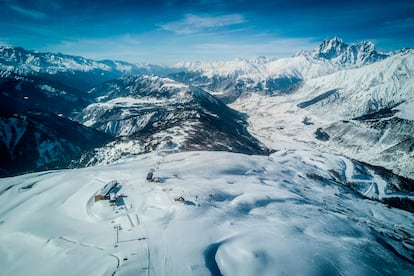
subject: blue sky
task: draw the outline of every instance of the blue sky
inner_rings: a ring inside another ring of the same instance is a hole
[[[116,59],[134,62],[146,62],[158,64],[172,64],[179,61],[200,60],[225,60],[241,57],[271,56],[276,57],[289,56],[301,49],[312,50],[325,38],[336,36],[343,38],[346,42],[373,41],[379,50],[388,51],[405,47],[414,48],[414,1],[410,0],[321,1],[243,0],[224,1],[220,0],[151,0],[143,1],[121,0],[104,1],[92,0],[33,0],[29,1],[7,0],[0,0],[0,44],[19,46],[29,49],[67,53],[98,59]]]

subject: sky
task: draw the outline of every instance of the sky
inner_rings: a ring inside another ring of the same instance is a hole
[[[294,55],[298,50],[311,50],[318,46],[323,39],[337,36],[350,43],[368,40],[374,42],[380,51],[389,51],[404,48],[414,48],[414,0],[317,1],[272,0],[234,0],[230,1],[214,0],[149,0],[145,1],[119,0],[29,0],[0,0],[0,45],[20,46],[31,50],[57,52],[82,56],[95,59],[110,59],[166,65],[170,65],[180,61],[211,60],[228,60],[240,57],[248,58],[261,56],[282,57]]]

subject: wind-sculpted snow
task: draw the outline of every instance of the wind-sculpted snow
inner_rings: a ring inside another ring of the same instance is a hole
[[[386,197],[391,187],[371,168],[342,157],[310,151],[289,151],[276,152],[269,156],[252,156],[222,152],[152,153],[122,160],[116,164],[80,169],[38,173],[0,180],[0,264],[4,275],[254,275],[411,275],[414,270],[414,213],[390,207],[378,201],[380,197]],[[108,201],[94,201],[94,195],[113,179],[119,182],[119,193],[124,195],[118,206],[110,206]],[[145,178],[150,170],[160,182],[147,182]],[[117,243],[115,226],[120,229]],[[395,191],[394,196],[401,197],[400,193]]]

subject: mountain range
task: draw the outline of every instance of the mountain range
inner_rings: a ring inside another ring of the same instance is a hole
[[[105,60],[99,61],[56,53],[42,53],[9,46],[0,48],[0,236],[0,264],[5,275],[353,275],[412,275],[414,267],[414,50],[406,49],[385,53],[379,52],[371,42],[348,44],[336,37],[324,41],[312,52],[302,51],[291,57],[275,59],[266,57],[210,62],[183,62],[170,67]]]
[[[183,150],[200,149],[232,151],[253,154],[265,154],[273,150],[295,147],[308,147],[342,155],[389,169],[402,176],[413,178],[413,105],[413,49],[404,49],[389,53],[377,51],[373,43],[366,41],[349,45],[338,37],[324,40],[313,52],[301,51],[292,57],[275,59],[264,57],[213,62],[183,62],[171,67],[142,64],[138,65],[120,61],[98,61],[57,53],[41,53],[10,46],[0,47],[0,89],[3,104],[8,110],[2,118],[2,156],[9,156],[3,162],[14,159],[14,148],[23,141],[8,132],[26,134],[10,115],[24,117],[28,114],[41,113],[57,122],[76,122],[99,136],[88,146],[76,144],[77,151],[62,151],[66,156],[64,166],[106,163],[115,161],[124,156],[152,151],[162,146]],[[42,169],[37,164],[47,164],[39,158],[29,164],[23,171]],[[53,139],[67,139],[65,133]],[[23,146],[35,150],[38,144]],[[20,156],[34,156],[23,151]],[[18,173],[17,169],[3,175]]]

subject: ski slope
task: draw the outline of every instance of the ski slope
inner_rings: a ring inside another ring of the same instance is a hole
[[[407,275],[414,272],[413,246],[414,218],[412,213],[393,208],[363,196],[366,185],[359,191],[351,190],[335,179],[339,177],[345,182],[358,180],[353,161],[342,157],[305,150],[278,151],[270,156],[253,156],[224,152],[194,152],[178,153],[156,152],[122,160],[114,164],[72,170],[50,171],[0,179],[0,263],[2,275],[319,275],[367,275],[380,274]],[[118,206],[112,206],[105,200],[95,202],[94,196],[111,180],[117,180],[120,184],[119,194],[126,195]],[[380,177],[368,169],[364,177],[381,189]],[[152,170],[159,182],[146,182],[147,173]],[[385,188],[375,195],[379,198],[393,195]],[[116,227],[120,228],[118,244],[116,240]]]

